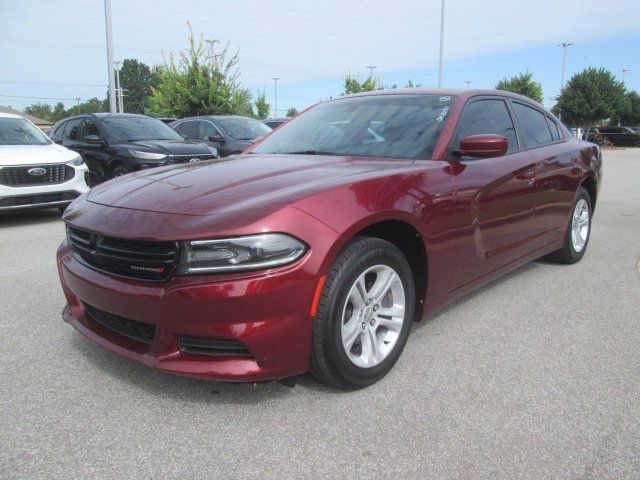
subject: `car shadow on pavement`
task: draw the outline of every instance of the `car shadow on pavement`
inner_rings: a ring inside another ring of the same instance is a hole
[[[447,314],[452,310],[458,308],[467,303],[472,302],[477,298],[481,296],[486,295],[488,291],[497,288],[502,284],[510,281],[522,275],[526,275],[532,271],[544,266],[553,268],[555,266],[561,268],[563,267],[560,265],[541,258],[525,264],[506,274],[488,282],[488,283],[470,292],[455,300],[451,303],[424,318],[420,322],[415,322],[412,327],[414,330],[419,329],[429,324],[442,316]]]
[[[27,225],[61,221],[61,213],[56,209],[44,209],[40,210],[28,210],[8,212],[0,212],[0,229],[5,228],[10,228]]]
[[[278,382],[244,383],[224,383],[180,376],[169,373],[157,371],[135,361],[121,356],[103,349],[74,331],[70,336],[71,347],[100,371],[119,381],[123,381],[134,387],[145,394],[163,397],[169,397],[179,401],[199,403],[252,404],[278,399],[290,394],[292,389]]]
[[[73,332],[70,342],[73,348],[98,369],[109,376],[128,383],[141,391],[154,396],[170,397],[176,400],[199,403],[252,404],[277,400],[301,390],[344,395],[345,391],[322,384],[308,374],[297,376],[296,385],[293,389],[279,382],[243,383],[223,383],[194,378],[184,377],[154,370],[139,363],[103,349],[83,337],[78,332]],[[413,329],[419,329],[466,303],[471,302],[491,289],[498,288],[500,284],[510,281],[522,275],[526,275],[535,269],[544,268],[563,267],[540,258],[523,266],[463,296],[412,326]]]

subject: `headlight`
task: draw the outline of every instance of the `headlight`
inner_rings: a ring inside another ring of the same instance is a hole
[[[219,158],[218,150],[214,147],[210,146],[207,145],[211,153],[215,158]]]
[[[161,160],[167,157],[167,154],[157,153],[145,152],[141,151],[129,150],[129,152],[132,156],[140,159],[149,160]]]
[[[306,246],[300,241],[285,234],[273,233],[225,239],[207,240],[201,240],[182,242],[181,255],[178,267],[177,274],[194,274],[265,269],[290,263],[301,257],[306,250]]]
[[[83,164],[84,163],[82,157],[80,156],[78,156],[66,162],[68,165],[75,166],[79,166]]]

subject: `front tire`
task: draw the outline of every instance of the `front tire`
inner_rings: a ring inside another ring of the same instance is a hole
[[[310,371],[319,380],[340,388],[359,388],[375,383],[389,372],[399,357],[406,343],[414,316],[415,302],[415,289],[412,273],[405,257],[395,245],[381,239],[360,237],[353,240],[339,255],[327,276],[318,305],[315,318]]]
[[[548,259],[561,263],[569,264],[573,264],[579,261],[583,256],[586,250],[590,236],[591,227],[592,207],[590,197],[587,191],[584,187],[580,187],[573,204],[569,221],[565,235],[564,244],[561,249],[549,255]]]

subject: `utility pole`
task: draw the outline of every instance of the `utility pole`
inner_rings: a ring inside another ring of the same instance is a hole
[[[442,88],[443,84],[443,73],[444,51],[444,34],[445,12],[445,0],[441,0],[441,14],[440,37],[439,64],[438,77],[438,88]]]
[[[81,99],[80,97],[76,97],[77,105],[79,105],[81,100]]]
[[[116,79],[118,106],[119,113],[124,113],[123,108],[123,91],[122,86],[120,81],[119,70],[120,70],[119,66],[123,61],[114,61]]]
[[[467,84],[467,89],[471,88],[470,87],[471,82],[472,84],[472,80],[465,80],[466,86]]]
[[[562,43],[557,45],[563,47],[562,71],[561,76],[561,82],[560,95],[564,89],[565,81],[566,58],[566,52],[567,48],[575,44],[571,43]]]
[[[105,18],[106,39],[107,45],[107,60],[108,68],[109,90],[109,109],[111,113],[116,113],[116,103],[114,82],[115,84],[113,65],[113,46],[112,42],[111,7],[111,0],[104,0]]]
[[[373,70],[379,67],[375,65],[370,65],[365,68],[368,68],[370,71],[370,78],[373,78]]]
[[[626,87],[625,79],[626,73],[630,71],[630,69],[623,69],[621,70],[622,74],[622,82]]]
[[[281,78],[279,77],[272,77],[272,80],[274,80],[274,118],[278,118],[277,99],[277,81]]]

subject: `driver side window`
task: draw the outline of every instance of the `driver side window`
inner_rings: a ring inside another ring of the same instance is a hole
[[[506,105],[504,101],[500,99],[480,99],[466,105],[458,122],[457,132],[454,144],[454,150],[458,149],[462,139],[468,136],[483,134],[490,134],[501,135],[507,138],[508,142],[508,153],[518,150],[518,142],[514,125]]]

